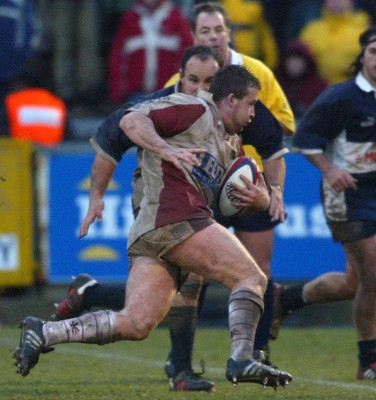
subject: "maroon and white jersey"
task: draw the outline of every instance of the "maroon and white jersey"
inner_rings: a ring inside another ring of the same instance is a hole
[[[128,239],[128,248],[138,237],[151,230],[169,224],[195,219],[207,218],[212,216],[211,209],[214,205],[221,179],[230,162],[243,153],[238,135],[230,135],[226,132],[216,107],[209,93],[201,91],[197,97],[178,93],[165,97],[144,102],[136,105],[127,110],[139,112],[147,116],[153,121],[155,128],[159,135],[171,145],[181,148],[203,148],[207,151],[197,155],[201,162],[200,167],[187,165],[181,171],[171,163],[163,160],[155,153],[144,150],[140,164],[144,186],[144,197],[141,203],[141,209],[131,229]]]

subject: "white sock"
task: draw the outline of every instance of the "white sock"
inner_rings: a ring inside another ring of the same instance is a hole
[[[109,310],[101,310],[99,311],[85,314],[79,317],[55,322],[53,321],[47,321],[43,327],[43,332],[46,342],[45,347],[60,343],[77,342],[88,343],[105,344],[110,343],[115,341],[117,332],[116,316],[114,311]]]

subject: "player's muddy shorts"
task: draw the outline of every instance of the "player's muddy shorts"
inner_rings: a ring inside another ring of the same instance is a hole
[[[376,234],[376,221],[368,220],[364,221],[360,220],[354,221],[332,221],[328,220],[328,225],[331,231],[334,241],[343,243],[352,242],[371,237]]]
[[[156,258],[164,262],[171,275],[174,277],[178,292],[186,279],[190,271],[183,270],[163,260],[163,255],[180,243],[182,242],[197,232],[204,229],[214,223],[214,220],[210,218],[205,219],[198,219],[162,226],[146,233],[136,240],[128,249],[128,255],[131,267],[134,262],[141,257],[149,257]]]
[[[153,257],[163,261],[163,255],[180,243],[187,239],[195,233],[209,226],[214,223],[214,219],[209,218],[203,219],[196,219],[163,226],[155,229],[146,233],[136,240],[128,249],[128,254],[131,264],[137,258],[143,256]]]
[[[363,186],[358,183],[358,188],[337,192],[332,188],[327,179],[323,179],[321,190],[321,198],[325,216],[333,237],[334,241],[343,243],[352,242],[371,237],[376,234],[376,222],[375,218],[376,212],[376,188],[373,183],[373,187],[368,184]],[[376,179],[375,175],[372,179]]]

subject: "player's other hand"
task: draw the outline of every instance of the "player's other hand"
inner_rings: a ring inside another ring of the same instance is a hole
[[[88,211],[86,216],[80,225],[79,238],[81,238],[85,237],[88,233],[90,226],[95,220],[102,221],[103,217],[102,213],[104,208],[104,203],[103,199],[91,199],[90,202]]]
[[[326,177],[329,183],[335,191],[339,192],[348,189],[357,189],[357,180],[352,175],[345,171],[334,167],[332,167],[325,173],[325,177]]]
[[[171,162],[179,169],[183,169],[183,163],[193,166],[200,166],[201,162],[196,154],[205,152],[205,149],[199,148],[180,148],[168,145],[162,147],[160,151],[160,155],[163,160]]]
[[[271,198],[269,209],[269,215],[271,216],[273,221],[279,221],[284,222],[286,217],[286,213],[284,209],[283,194],[282,190],[275,188],[272,187],[270,196]]]

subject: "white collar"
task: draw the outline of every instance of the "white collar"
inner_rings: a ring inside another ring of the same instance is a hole
[[[242,65],[244,64],[243,59],[241,54],[232,49],[230,49],[230,55],[231,53],[230,60],[231,64],[234,65]]]
[[[376,90],[369,82],[364,76],[361,72],[359,72],[356,77],[355,80],[355,82],[360,89],[366,92],[376,92]]]

